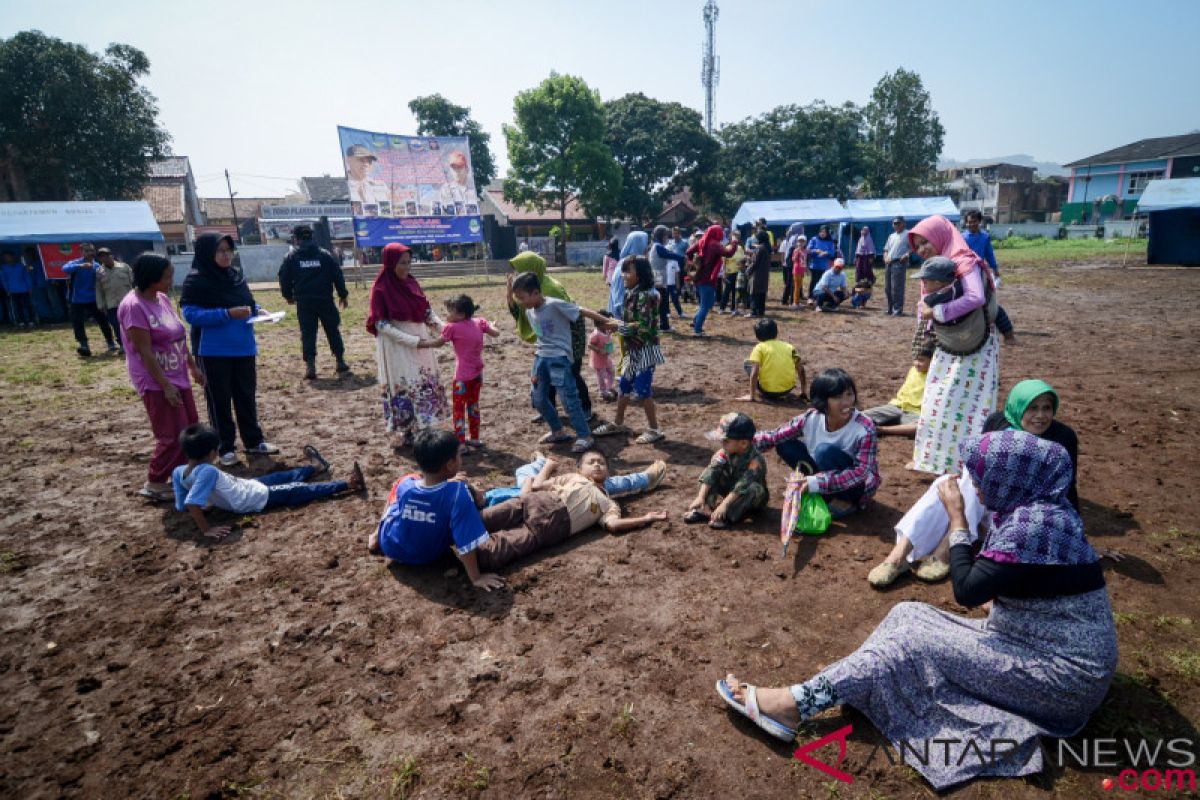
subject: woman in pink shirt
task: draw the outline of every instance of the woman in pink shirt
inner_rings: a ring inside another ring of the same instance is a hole
[[[204,386],[204,378],[188,348],[185,326],[167,294],[172,286],[174,270],[170,259],[153,253],[142,253],[133,264],[134,287],[119,303],[117,315],[130,378],[146,409],[156,444],[148,471],[148,480],[138,494],[155,501],[172,500],[171,473],[176,466],[187,463],[179,441],[184,429],[198,421],[189,374],[199,386]]]
[[[480,424],[479,397],[482,383],[484,334],[495,337],[500,334],[486,319],[473,317],[477,307],[469,296],[459,295],[445,300],[448,321],[442,328],[442,339],[452,345],[456,356],[456,367],[452,389],[454,429],[460,443],[476,448],[483,447],[479,437]]]

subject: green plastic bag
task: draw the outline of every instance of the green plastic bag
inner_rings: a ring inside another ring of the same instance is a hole
[[[832,516],[823,495],[807,492],[803,496],[800,512],[798,516],[796,528],[797,532],[805,535],[814,536],[824,535],[831,526]]]

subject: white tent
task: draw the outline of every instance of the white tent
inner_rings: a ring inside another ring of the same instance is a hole
[[[52,202],[0,203],[0,241],[26,243],[68,243],[94,239],[108,241],[134,240],[151,241],[163,241],[163,237],[148,203],[144,201],[82,201],[78,202]]]
[[[865,199],[853,199],[846,201],[846,208],[851,220],[857,222],[889,222],[896,217],[904,217],[910,223],[935,215],[941,215],[952,221],[960,220],[960,211],[949,196],[937,197]]]
[[[747,201],[743,202],[733,220],[734,227],[752,223],[761,218],[765,218],[768,226],[788,226],[796,222],[803,222],[807,225],[849,221],[850,218],[846,210],[837,200],[830,198],[818,199]]]
[[[1150,181],[1138,201],[1136,209],[1137,213],[1146,213],[1187,208],[1200,208],[1200,178],[1182,178],[1178,179],[1160,179]]]

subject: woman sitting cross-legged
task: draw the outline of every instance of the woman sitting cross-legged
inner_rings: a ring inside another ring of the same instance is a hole
[[[1010,430],[966,438],[961,447],[962,459],[983,505],[997,517],[978,556],[973,555],[963,498],[955,481],[941,483],[938,491],[951,519],[951,575],[956,601],[967,608],[993,603],[986,620],[960,617],[922,603],[906,602],[896,605],[859,649],[802,684],[762,690],[739,682],[732,674],[716,684],[720,697],[772,735],[790,742],[799,724],[834,706],[849,705],[863,712],[899,752],[904,762],[921,773],[937,791],[976,777],[1027,775],[1043,769],[1038,736],[1065,738],[1077,734],[1105,697],[1119,659],[1114,622],[1099,556],[1086,539],[1082,521],[1066,497],[1073,469],[1065,448],[1025,432]]]
[[[798,509],[802,495],[807,491],[827,496],[833,517],[842,517],[861,509],[874,495],[880,484],[877,456],[877,435],[874,423],[855,408],[857,393],[853,378],[841,368],[825,369],[814,378],[809,388],[812,408],[776,429],[755,434],[753,445],[760,453],[774,448],[782,460],[795,470],[788,479],[785,500]],[[790,524],[785,514],[784,524]]]
[[[949,519],[938,494],[940,484],[950,480],[950,476],[940,476],[896,525],[896,545],[886,559],[868,573],[868,582],[877,589],[888,586],[917,563],[914,576],[927,582],[941,581],[949,575]],[[1042,380],[1024,380],[1015,385],[1009,394],[1004,409],[989,416],[984,425],[984,433],[1009,429],[1022,430],[1066,448],[1071,464],[1071,479],[1067,494],[1068,501],[1078,511],[1076,480],[1078,461],[1078,440],[1072,428],[1055,419],[1060,400],[1052,386]],[[970,530],[974,536],[985,516],[972,484],[965,476],[959,476],[957,482],[964,501]]]

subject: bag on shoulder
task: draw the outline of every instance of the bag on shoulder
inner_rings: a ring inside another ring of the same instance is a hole
[[[938,348],[952,355],[959,356],[971,355],[983,348],[987,340],[990,328],[996,317],[998,306],[997,294],[985,278],[986,301],[983,306],[972,311],[963,317],[950,323],[942,323],[934,322],[933,328]]]

